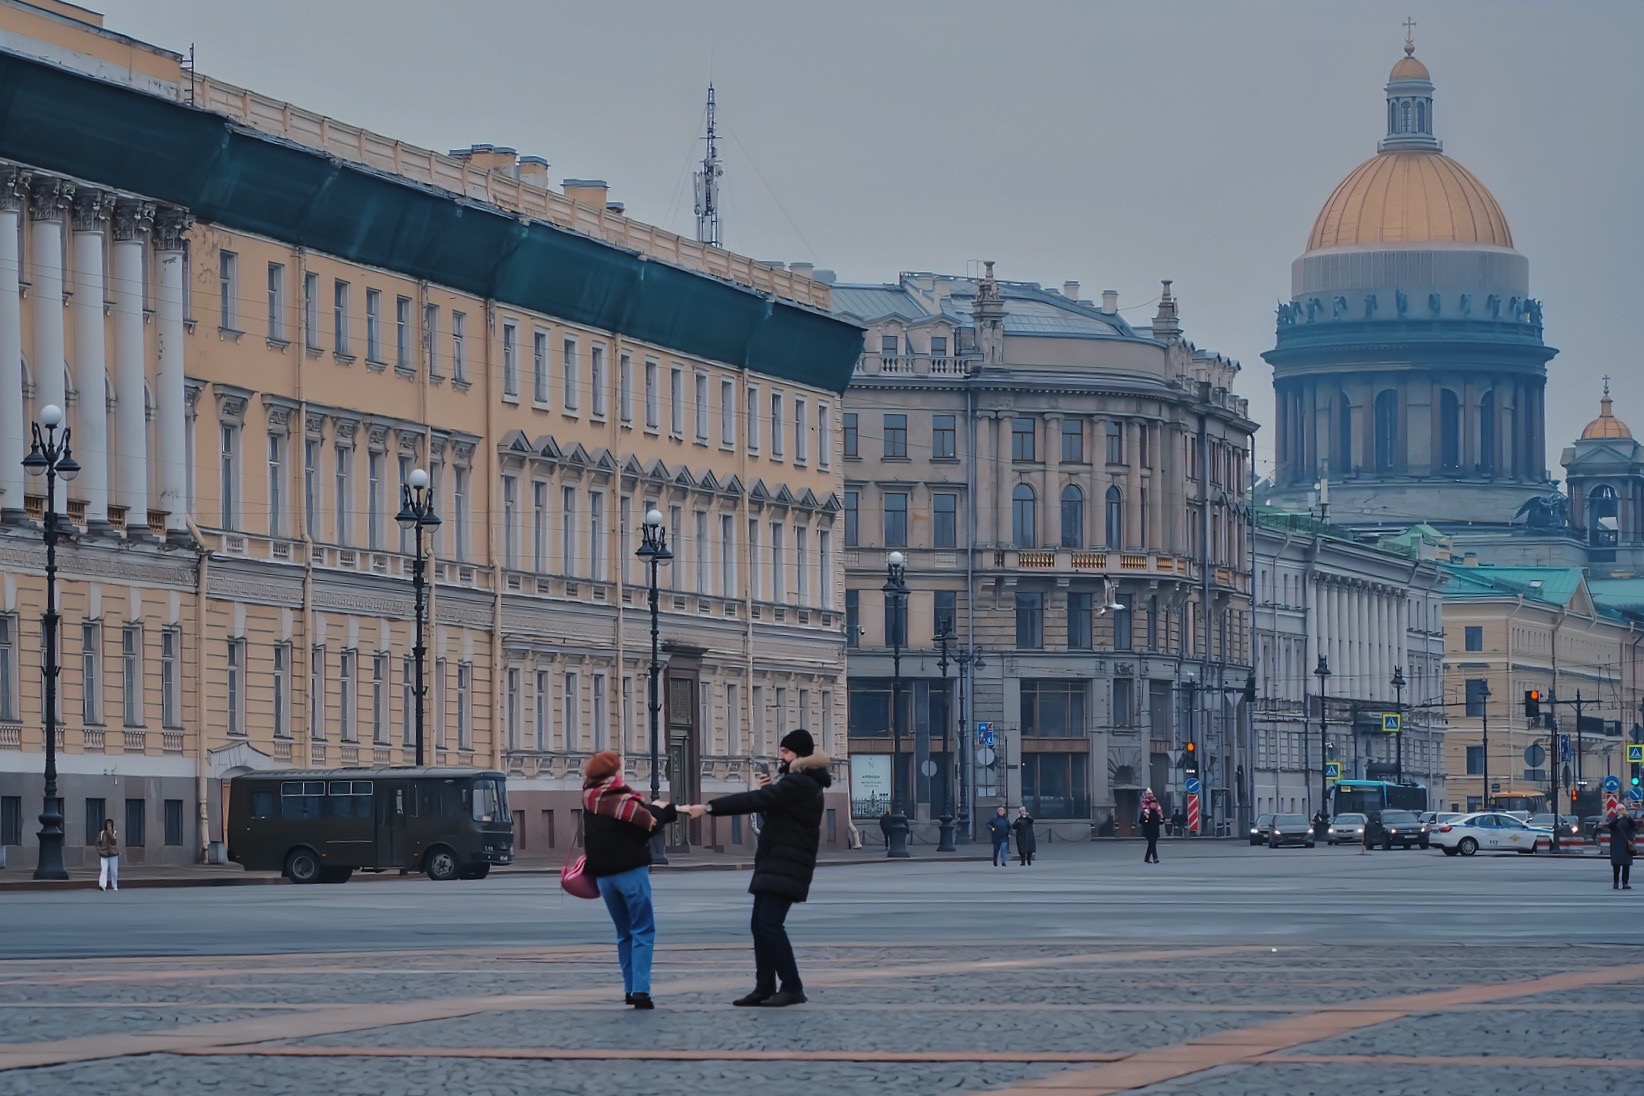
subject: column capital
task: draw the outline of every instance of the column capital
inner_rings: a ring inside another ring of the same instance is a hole
[[[29,186],[30,209],[31,219],[38,221],[60,221],[75,192],[74,184],[64,179],[46,176],[37,176],[32,179]]]
[[[115,197],[111,192],[87,189],[81,189],[74,196],[72,206],[72,228],[79,232],[102,232],[106,230],[115,206]]]
[[[113,214],[113,224],[114,238],[116,242],[141,241],[154,227],[156,208],[154,203],[135,200],[122,199],[116,202]]]
[[[0,168],[0,211],[15,211],[21,208],[30,188],[32,173],[19,167],[8,165]]]
[[[164,207],[157,210],[154,218],[155,246],[158,251],[181,251],[184,237],[193,225],[193,217],[187,210],[177,207]]]

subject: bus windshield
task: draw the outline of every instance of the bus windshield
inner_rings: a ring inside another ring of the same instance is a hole
[[[1414,784],[1399,784],[1380,781],[1342,780],[1334,788],[1333,800],[1334,814],[1353,813],[1367,814],[1387,808],[1420,812],[1428,809],[1426,787]]]
[[[502,781],[494,778],[483,777],[475,779],[473,787],[472,804],[472,817],[474,821],[485,823],[497,823],[510,820]]]

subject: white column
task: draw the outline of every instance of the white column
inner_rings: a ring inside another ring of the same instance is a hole
[[[159,358],[157,404],[161,493],[159,508],[167,512],[166,529],[168,534],[186,535],[188,514],[188,475],[186,443],[184,325],[183,307],[184,269],[183,237],[192,222],[185,210],[169,208],[157,213],[155,231],[155,244],[160,274],[157,298]]]
[[[63,307],[63,254],[61,224],[74,190],[73,184],[60,179],[36,178],[30,189],[30,212],[33,223],[30,234],[33,367],[38,409],[53,404],[67,412]]]
[[[108,382],[104,311],[104,250],[106,230],[114,199],[106,192],[83,190],[74,197],[72,253],[73,262],[71,307],[74,365],[79,397],[74,453],[81,468],[80,491],[87,503],[86,518],[89,527],[107,526],[109,493]]]
[[[15,168],[0,169],[0,519],[11,524],[21,519],[24,510],[25,474],[20,463],[27,453],[30,439],[27,410],[23,395],[19,230],[22,203],[28,187],[28,174]]]
[[[155,206],[145,202],[120,202],[115,211],[111,265],[111,296],[113,300],[114,376],[116,399],[114,452],[116,456],[115,497],[126,509],[126,535],[146,534],[149,503],[145,380],[146,376],[143,283],[144,241],[152,226]]]

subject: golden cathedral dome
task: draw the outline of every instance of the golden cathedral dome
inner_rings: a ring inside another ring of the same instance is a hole
[[[1580,436],[1582,440],[1601,439],[1631,439],[1632,435],[1627,425],[1613,415],[1608,382],[1606,377],[1601,402],[1600,414],[1585,427]]]
[[[1365,161],[1338,185],[1321,210],[1310,233],[1307,249],[1428,243],[1513,247],[1508,221],[1488,189],[1463,166],[1432,148],[1390,148]],[[1417,61],[1407,57],[1400,65]]]
[[[1391,71],[1389,82],[1406,81],[1410,80],[1431,81],[1430,72],[1424,63],[1412,56],[1407,56],[1398,61]]]

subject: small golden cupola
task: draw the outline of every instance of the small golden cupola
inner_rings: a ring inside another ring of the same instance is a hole
[[[1608,377],[1605,377],[1600,406],[1600,414],[1585,427],[1580,436],[1582,440],[1607,439],[1631,439],[1632,435],[1628,426],[1613,414]]]

